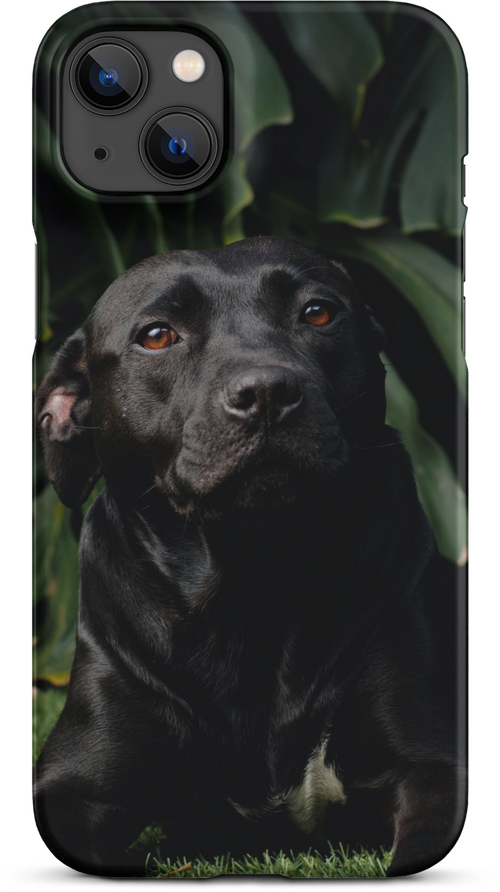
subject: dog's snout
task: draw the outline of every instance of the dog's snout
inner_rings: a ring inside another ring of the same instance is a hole
[[[277,366],[269,366],[246,370],[233,377],[223,389],[223,405],[228,414],[243,421],[254,421],[263,419],[275,423],[280,423],[290,416],[302,403],[303,398],[300,380],[292,370]]]

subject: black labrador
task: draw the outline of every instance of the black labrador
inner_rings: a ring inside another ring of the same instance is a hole
[[[328,844],[394,848],[392,876],[419,871],[441,859],[454,844],[463,821],[464,799],[454,717],[454,667],[440,643],[443,595],[433,537],[417,497],[410,460],[395,431],[385,424],[384,367],[379,357],[382,335],[342,266],[291,240],[252,238],[218,250],[174,252],[149,258],[121,275],[98,301],[86,324],[63,345],[37,394],[37,417],[48,475],[65,506],[81,505],[102,474],[107,484],[86,515],[81,536],[81,595],[76,652],[66,706],[44,748],[36,769],[36,816],[43,839],[64,863],[99,875],[135,875],[144,868],[124,851],[147,823],[162,821],[171,858],[328,848]]]

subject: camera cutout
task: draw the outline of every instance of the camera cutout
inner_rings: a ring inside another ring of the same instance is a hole
[[[154,175],[167,183],[177,183],[181,177],[184,182],[194,182],[206,173],[214,163],[217,153],[217,138],[214,128],[204,116],[188,108],[173,108],[162,111],[147,122],[140,138],[140,153],[144,164]]]
[[[107,42],[93,41],[82,49],[75,58],[70,69],[70,82],[76,97],[85,107],[96,113],[103,114],[118,114],[123,113],[139,102],[147,89],[148,75],[146,63],[141,53],[126,41],[109,38]]]
[[[61,139],[61,152],[66,167],[73,179],[96,192],[131,194],[151,193],[171,195],[199,187],[212,178],[221,164],[227,137],[225,130],[226,83],[221,60],[213,45],[199,35],[180,31],[156,30],[148,31],[106,32],[90,35],[80,41],[67,56],[62,71],[59,131]]]

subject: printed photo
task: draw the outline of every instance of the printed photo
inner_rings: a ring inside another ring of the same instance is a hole
[[[34,699],[35,815],[41,836],[60,861],[86,873],[108,876],[208,877],[223,873],[322,877],[406,875],[424,870],[443,859],[458,839],[465,817],[465,772],[466,372],[462,341],[462,157],[466,153],[464,64],[458,42],[444,23],[416,7],[394,4],[320,3],[127,3],[82,7],[61,19],[43,42],[36,65],[36,149],[35,225],[39,255],[39,330],[35,367],[36,415]],[[196,28],[232,59],[236,109],[234,147],[212,184],[174,202],[160,195],[105,197],[69,182],[58,151],[47,76],[77,36],[104,30],[111,14],[114,32],[132,26]]]

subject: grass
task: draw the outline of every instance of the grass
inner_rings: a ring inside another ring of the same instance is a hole
[[[381,857],[374,853],[363,851],[351,854],[340,849],[326,858],[312,852],[298,853],[296,857],[290,857],[281,853],[271,856],[267,851],[260,857],[247,856],[239,862],[229,856],[221,856],[210,862],[199,859],[190,862],[165,860],[149,857],[147,866],[146,875],[151,878],[206,878],[224,875],[276,875],[294,878],[367,878],[385,877],[390,862],[390,854],[386,853]]]
[[[150,878],[206,878],[224,875],[276,875],[294,878],[373,878],[385,876],[392,856],[387,852],[382,856],[364,849],[352,854],[340,847],[325,858],[311,851],[298,853],[293,858],[281,853],[270,855],[267,851],[257,858],[249,855],[238,861],[227,855],[222,855],[209,862],[199,858],[191,861],[162,859],[161,849],[166,836],[160,827],[150,827],[145,829],[131,848],[144,852],[145,875]],[[45,740],[56,721],[64,705],[66,694],[64,689],[50,688],[45,691],[38,689],[34,698],[33,755],[37,758]]]

